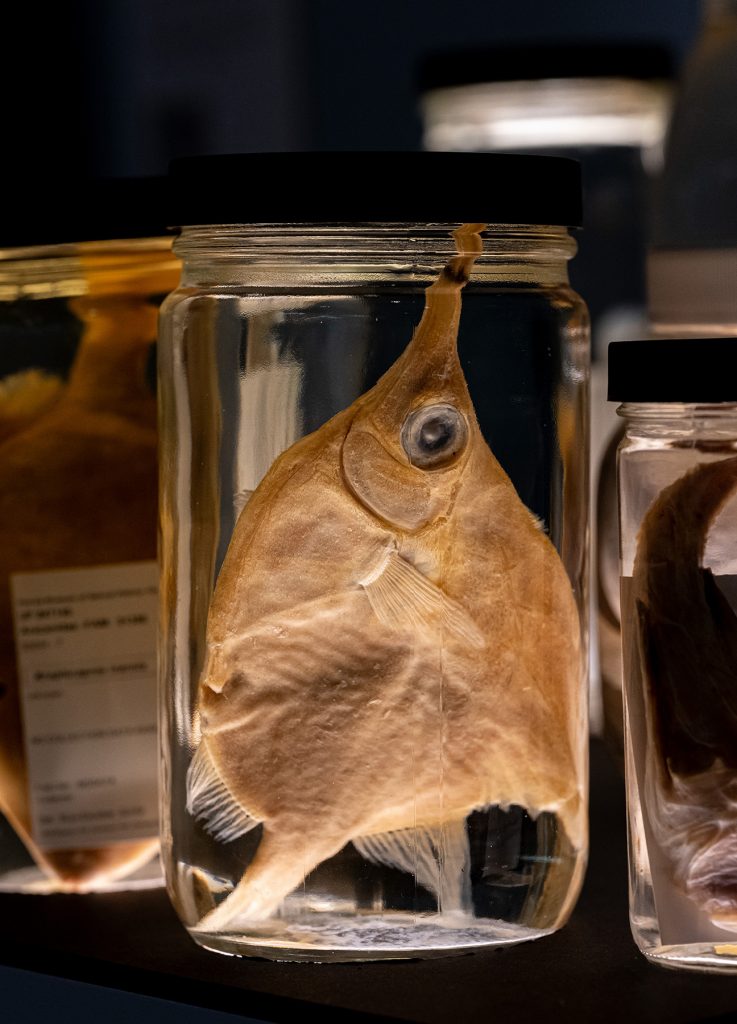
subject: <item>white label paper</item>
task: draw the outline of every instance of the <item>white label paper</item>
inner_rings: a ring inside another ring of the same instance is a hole
[[[90,568],[16,574],[10,578],[35,842],[43,849],[84,848],[153,837],[158,833],[156,706],[156,643],[158,574],[156,562],[140,562]]]

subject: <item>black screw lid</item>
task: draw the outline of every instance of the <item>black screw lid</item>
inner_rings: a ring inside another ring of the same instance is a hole
[[[537,224],[571,226],[581,225],[581,188],[579,163],[558,157],[464,153],[387,152],[304,152],[298,153],[247,154],[191,157],[173,161],[170,167],[172,223],[178,226],[271,223],[446,223],[479,222],[530,225]]]
[[[608,400],[620,402],[711,404],[725,402],[737,402],[737,338],[705,338],[642,340],[610,343],[608,350]]]
[[[117,179],[61,179],[37,181],[30,179],[3,180],[2,185],[3,204],[0,213],[0,248],[14,248],[121,239],[136,239],[167,235],[166,181],[164,177]]]
[[[421,92],[456,86],[507,81],[533,81],[551,79],[603,78],[622,78],[638,80],[666,80],[674,78],[675,70],[672,52],[660,44],[644,42],[605,42],[593,40],[582,40],[575,43],[560,45],[549,43],[449,51],[429,55],[420,65],[418,83]]]

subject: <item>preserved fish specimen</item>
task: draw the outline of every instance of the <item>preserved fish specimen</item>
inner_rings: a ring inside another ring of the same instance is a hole
[[[47,405],[35,418],[22,406],[27,424],[0,443],[0,586],[0,807],[36,861],[54,881],[54,888],[80,892],[128,874],[155,854],[158,842],[153,836],[141,842],[114,843],[102,848],[41,850],[34,841],[10,595],[7,582],[13,573],[154,559],[156,555],[157,445],[155,397],[146,379],[146,364],[156,336],[157,308],[146,295],[126,295],[124,280],[115,289],[105,280],[101,295],[91,294],[70,301],[70,307],[83,324],[81,342],[67,383],[51,394],[50,378],[23,373],[25,406]]]
[[[655,839],[669,859],[674,882],[717,926],[737,930],[737,618],[709,568],[702,565],[709,527],[737,486],[737,457],[699,465],[664,489],[649,509],[641,526],[633,575],[633,604],[636,614],[645,696],[648,742],[645,767],[645,806]]]
[[[469,851],[464,819],[476,808],[522,804],[532,815],[549,810],[559,815],[571,846],[581,849],[585,826],[579,755],[583,708],[580,629],[571,587],[558,555],[481,436],[456,350],[462,292],[482,245],[478,223],[455,232],[458,252],[427,292],[423,317],[406,351],[369,392],[277,459],[241,513],[219,576],[208,620],[208,654],[198,694],[201,739],[189,772],[189,811],[224,842],[264,825],[256,854],[235,889],[198,924],[199,931],[224,929],[238,914],[253,921],[269,917],[312,869],[351,842],[366,859],[411,872],[436,898],[442,913],[470,913]]]

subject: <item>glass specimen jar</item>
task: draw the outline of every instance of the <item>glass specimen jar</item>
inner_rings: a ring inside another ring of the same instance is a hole
[[[586,855],[586,409],[588,330],[586,307],[568,285],[566,263],[576,249],[566,226],[579,222],[578,166],[571,161],[479,155],[362,153],[209,157],[174,163],[172,173],[184,277],[163,305],[159,340],[161,421],[163,852],[170,896],[195,941],[213,950],[286,959],[342,960],[435,955],[535,938],[562,925],[576,900]]]
[[[127,889],[159,884],[156,718],[156,631],[158,580],[156,560],[157,440],[154,351],[158,302],[178,283],[179,267],[168,237],[145,237],[163,229],[142,223],[144,212],[155,208],[153,183],[111,182],[69,186],[69,191],[33,203],[38,223],[5,226],[0,252],[0,770],[0,891],[75,892]]]
[[[631,927],[638,946],[649,960],[667,966],[715,971],[737,971],[737,705],[734,700],[737,669],[737,347],[733,339],[664,339],[611,345],[609,397],[625,403],[618,409],[626,423],[618,459],[621,532],[621,592],[625,709],[625,756],[629,825]]]

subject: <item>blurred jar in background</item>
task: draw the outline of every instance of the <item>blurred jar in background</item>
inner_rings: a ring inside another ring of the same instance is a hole
[[[737,334],[737,0],[706,0],[703,29],[687,65],[668,141],[667,158],[656,199],[652,249],[648,258],[649,313],[654,333]]]
[[[630,921],[635,942],[651,963],[720,973],[737,970],[736,814],[737,755],[734,688],[737,654],[737,347],[730,338],[652,339],[611,345],[609,352],[609,387],[627,427],[618,452],[622,621],[626,731],[626,765],[630,866]]]
[[[576,289],[587,297],[594,331],[611,319],[613,309],[641,309],[645,295],[644,275],[648,174],[657,173],[662,165],[662,146],[670,107],[672,64],[669,52],[655,45],[582,43],[570,46],[511,47],[467,53],[447,53],[428,58],[421,72],[425,149],[438,150],[534,152],[571,156],[583,162],[585,226],[574,271]],[[594,356],[604,352],[594,336]]]
[[[33,219],[24,224],[13,210],[0,229],[0,810],[5,817],[0,832],[0,891],[49,892],[130,888],[158,883],[155,645],[158,580],[156,561],[157,443],[154,350],[159,299],[178,282],[179,268],[163,229],[146,222],[158,214],[159,190],[156,181],[110,182],[69,189],[33,202]]]
[[[618,425],[614,410],[606,401],[606,348],[610,341],[642,336],[644,329],[646,233],[650,202],[650,180],[662,167],[662,148],[671,104],[673,67],[670,53],[661,46],[631,42],[619,44],[580,42],[574,45],[525,46],[443,54],[428,58],[421,73],[424,144],[427,149],[510,151],[572,156],[582,162],[585,229],[579,239],[579,252],[571,271],[572,286],[586,299],[592,322],[591,431],[591,480],[594,487],[607,441]],[[605,609],[603,672],[614,657],[618,679],[620,667],[618,616],[614,628]],[[596,642],[592,644],[591,726],[598,732],[602,721]],[[618,588],[618,558],[615,539],[613,567]]]
[[[653,337],[692,337],[737,336],[737,2],[733,0],[705,0],[703,28],[686,65],[668,136],[664,169],[655,194],[652,246],[648,254],[648,333]],[[598,543],[599,634],[606,734],[620,755],[623,749],[618,532],[615,477],[616,451],[621,433],[612,438],[602,464],[597,505]]]

